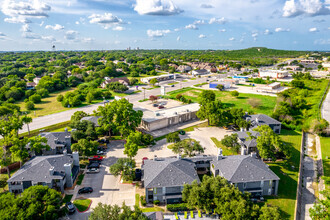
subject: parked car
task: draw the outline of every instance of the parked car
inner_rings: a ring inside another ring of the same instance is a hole
[[[141,169],[135,169],[135,181],[141,181],[142,173]]]
[[[76,210],[75,205],[71,202],[67,202],[66,205],[66,207],[69,213],[70,214],[74,213]]]
[[[180,130],[179,133],[181,135],[185,135],[187,133],[183,130]]]
[[[88,169],[93,168],[99,168],[100,167],[100,163],[96,162],[91,162],[87,167]]]
[[[153,107],[158,107],[159,106],[156,102],[155,104],[154,102]]]
[[[97,150],[97,155],[103,155],[104,153],[104,151],[102,150]]]
[[[101,156],[96,155],[94,156],[90,158],[89,157],[89,161],[102,161],[103,159],[103,157]]]
[[[161,109],[166,108],[162,105],[159,105],[158,108],[159,109]]]
[[[87,173],[99,173],[99,169],[97,168],[91,168],[87,170]]]
[[[174,84],[170,86],[172,87],[176,86],[174,85]]]
[[[93,188],[91,187],[84,187],[80,189],[79,188],[78,194],[91,193],[93,192]]]

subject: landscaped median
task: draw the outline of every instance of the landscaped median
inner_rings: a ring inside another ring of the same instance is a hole
[[[74,201],[73,202],[73,203],[76,207],[78,212],[86,212],[90,207],[92,203],[92,200],[88,199],[78,199]]]

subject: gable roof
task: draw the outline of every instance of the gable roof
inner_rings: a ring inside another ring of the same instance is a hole
[[[83,117],[80,121],[84,121],[84,120],[92,122],[96,127],[97,127],[101,126],[98,124],[98,119],[102,117],[103,116],[85,116],[87,117]]]
[[[250,120],[252,125],[252,127],[264,125],[276,124],[280,124],[282,123],[264,114],[257,114],[255,115],[251,115],[245,116],[246,120]]]
[[[64,164],[68,163],[71,164],[73,163],[73,159],[71,155],[52,155],[50,156],[38,156],[25,163],[11,178],[7,180],[7,182],[20,181],[24,181],[43,182],[50,183],[54,179],[63,179],[65,175]],[[50,176],[50,170],[54,166],[54,174]]]
[[[219,174],[225,178],[231,183],[248,182],[260,181],[273,180],[279,180],[279,177],[261,160],[254,158],[249,155],[234,155],[232,156],[228,156],[221,159],[212,161],[211,163],[214,167],[215,170],[219,170]]]
[[[255,139],[249,139],[249,137],[248,132],[250,132],[252,136],[257,137],[259,136],[259,132],[254,131],[237,131],[239,132],[235,132],[238,136],[238,137],[245,146],[249,148],[250,147],[256,147],[257,145],[257,140]]]
[[[50,147],[52,149],[56,149],[56,146],[62,145],[65,146],[68,144],[69,144],[67,139],[70,139],[70,143],[71,141],[71,133],[66,131],[64,132],[44,132],[39,135],[46,138],[47,138],[47,143]]]
[[[144,212],[143,214],[149,218],[147,219],[154,220],[163,220],[163,213],[160,211],[156,211],[158,212]]]
[[[143,179],[145,188],[163,187],[182,186],[185,184],[190,184],[195,180],[200,181],[195,168],[195,164],[189,160],[173,158],[159,158],[156,160],[145,160],[142,168],[144,171],[144,175]]]

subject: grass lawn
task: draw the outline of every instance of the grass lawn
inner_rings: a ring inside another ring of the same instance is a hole
[[[209,83],[203,82],[205,83],[195,84],[194,87],[199,87],[207,84]]]
[[[280,136],[284,143],[292,146],[292,154],[291,158],[287,161],[280,161],[272,163],[268,163],[270,168],[280,179],[278,193],[278,197],[266,197],[266,203],[279,207],[281,211],[281,219],[294,219],[294,215],[296,198],[297,183],[299,170],[300,156],[301,137],[301,132],[297,132],[295,131],[282,129],[281,135]],[[294,166],[294,169],[291,167]]]
[[[42,129],[44,132],[59,131],[65,131],[63,130],[67,127],[69,127],[70,121],[65,121],[67,122],[64,122],[52,125],[38,129],[30,131],[30,135],[28,135],[28,132],[26,132],[19,135],[21,136],[32,137],[38,135]]]
[[[175,82],[171,83],[168,83],[168,85],[172,85],[179,84],[179,82]]]
[[[323,162],[324,176],[329,177],[330,177],[330,137],[320,137],[321,144],[322,158]],[[329,188],[330,186],[328,183],[327,188]]]
[[[63,95],[68,92],[70,91],[74,91],[73,87],[68,89],[57,92],[51,93],[50,92],[49,97],[43,98],[41,103],[35,104],[35,109],[36,110],[28,111],[29,112],[28,115],[29,116],[33,118],[51,114],[68,110],[70,108],[67,108],[63,107],[61,103],[56,101],[57,96],[61,94]],[[25,105],[24,101],[22,101],[17,103],[21,108],[22,111],[27,111],[25,107]],[[34,116],[34,111],[35,111],[36,114]]]
[[[228,91],[218,91],[214,90],[217,99],[221,100],[227,107],[234,107],[241,108],[246,111],[250,111],[256,113],[260,113],[264,114],[269,115],[273,112],[276,104],[276,97],[262,95],[254,94],[240,93],[238,97],[234,97],[230,95]],[[188,87],[170,92],[168,94],[171,98],[175,99],[178,94],[182,94],[187,98],[192,100],[194,102],[198,102],[198,95],[203,91],[202,89],[192,88]],[[258,107],[254,108],[249,104],[251,99],[258,99],[262,104]]]
[[[87,199],[79,199],[77,200],[76,200],[73,202],[76,207],[78,210],[78,211],[82,212],[87,211],[92,201],[93,200]]]
[[[135,195],[135,206],[138,206],[139,208],[140,200],[140,196],[137,192]]]
[[[159,207],[151,207],[149,208],[143,208],[141,209],[143,213],[144,212],[155,212],[160,211],[164,212],[164,209],[163,209]]]
[[[70,195],[66,194],[62,201],[64,205],[65,204],[68,202],[70,202],[73,196],[74,195]]]
[[[81,185],[82,182],[84,178],[84,174],[81,174],[78,176],[77,185]]]
[[[222,142],[220,141],[216,138],[215,137],[211,137],[211,139],[217,147],[218,148],[222,147],[220,148],[222,148],[222,152],[224,156],[233,155],[237,155],[238,153],[230,148],[228,148],[220,143]]]
[[[6,184],[4,188],[0,188],[0,193],[8,191],[8,184]],[[4,174],[0,174],[0,177],[1,179],[4,178],[8,179],[8,174],[6,173],[2,173]],[[11,170],[10,173],[11,177],[18,169],[14,170]]]

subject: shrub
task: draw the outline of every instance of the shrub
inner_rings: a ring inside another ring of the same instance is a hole
[[[239,92],[235,90],[230,92],[231,96],[236,97],[240,96],[239,95]]]
[[[41,96],[37,94],[35,94],[29,97],[29,101],[33,102],[34,103],[40,103],[41,101]]]
[[[63,98],[63,94],[62,96],[61,94],[57,96],[57,100],[58,102],[62,102],[64,97]]]
[[[43,98],[48,97],[49,93],[47,89],[43,88],[40,89],[35,92]]]
[[[170,133],[166,135],[167,144],[168,143],[175,143],[180,141],[179,133],[177,132],[173,132],[175,133]]]
[[[159,205],[160,203],[160,201],[159,200],[155,200],[152,202],[156,205]]]
[[[172,212],[181,211],[188,211],[192,209],[189,209],[186,203],[181,203],[179,204],[168,204],[167,206],[167,210],[168,210]]]
[[[146,202],[145,196],[142,196],[141,195],[140,200],[142,206],[146,206],[147,203]]]
[[[31,110],[35,109],[35,106],[33,102],[29,101],[25,103],[25,107],[27,110]]]
[[[178,94],[177,96],[176,94],[176,99],[179,100],[181,100],[182,94]]]
[[[249,100],[249,104],[254,108],[256,108],[260,106],[261,104],[261,103],[260,99],[254,98],[252,98]]]

